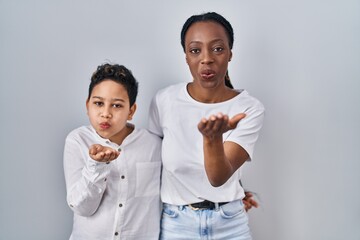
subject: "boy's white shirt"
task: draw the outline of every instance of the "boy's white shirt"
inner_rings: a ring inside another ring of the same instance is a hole
[[[66,138],[64,153],[64,168],[67,192],[67,201],[74,214],[74,222],[73,229],[70,239],[78,240],[125,239],[158,239],[160,226],[161,203],[159,194],[160,190],[161,154],[161,139],[143,129],[136,129],[126,137],[120,146],[106,139],[101,138],[91,126],[83,126],[72,131]],[[99,144],[121,150],[119,157],[108,164],[95,161],[88,154],[91,144]]]

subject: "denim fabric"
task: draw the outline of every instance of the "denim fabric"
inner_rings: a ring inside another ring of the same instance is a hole
[[[161,223],[161,233],[160,240],[195,240],[199,239],[204,240],[250,240],[252,239],[248,223],[248,217],[241,200],[237,200],[221,206],[217,209],[211,210],[206,209],[198,210],[194,210],[187,206],[179,206],[167,204],[163,204],[163,211]]]

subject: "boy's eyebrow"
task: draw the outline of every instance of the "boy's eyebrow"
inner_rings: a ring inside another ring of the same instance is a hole
[[[92,98],[104,99],[102,97],[96,96],[92,96]]]
[[[125,100],[118,98],[114,98],[110,100],[114,101],[118,101],[125,102]],[[102,100],[106,99],[105,98],[98,96],[94,96],[91,98],[96,98]]]
[[[118,101],[125,102],[125,100],[117,98],[113,98],[112,100],[114,101]]]

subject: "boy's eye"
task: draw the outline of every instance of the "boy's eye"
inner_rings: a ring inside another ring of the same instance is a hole
[[[93,103],[97,106],[103,106],[103,102],[99,102],[97,101]]]
[[[120,104],[113,104],[113,107],[116,108],[121,108],[123,106]]]

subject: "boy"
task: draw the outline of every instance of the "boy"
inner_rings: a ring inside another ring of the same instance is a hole
[[[86,103],[87,112],[91,125],[78,128],[72,131],[66,138],[64,153],[64,169],[67,192],[67,201],[74,214],[73,230],[69,240],[136,239],[150,240],[159,238],[161,204],[159,194],[160,190],[161,148],[161,139],[145,130],[136,128],[128,122],[134,115],[136,108],[136,98],[138,90],[138,84],[132,74],[125,66],[105,64],[98,67],[92,76]]]

